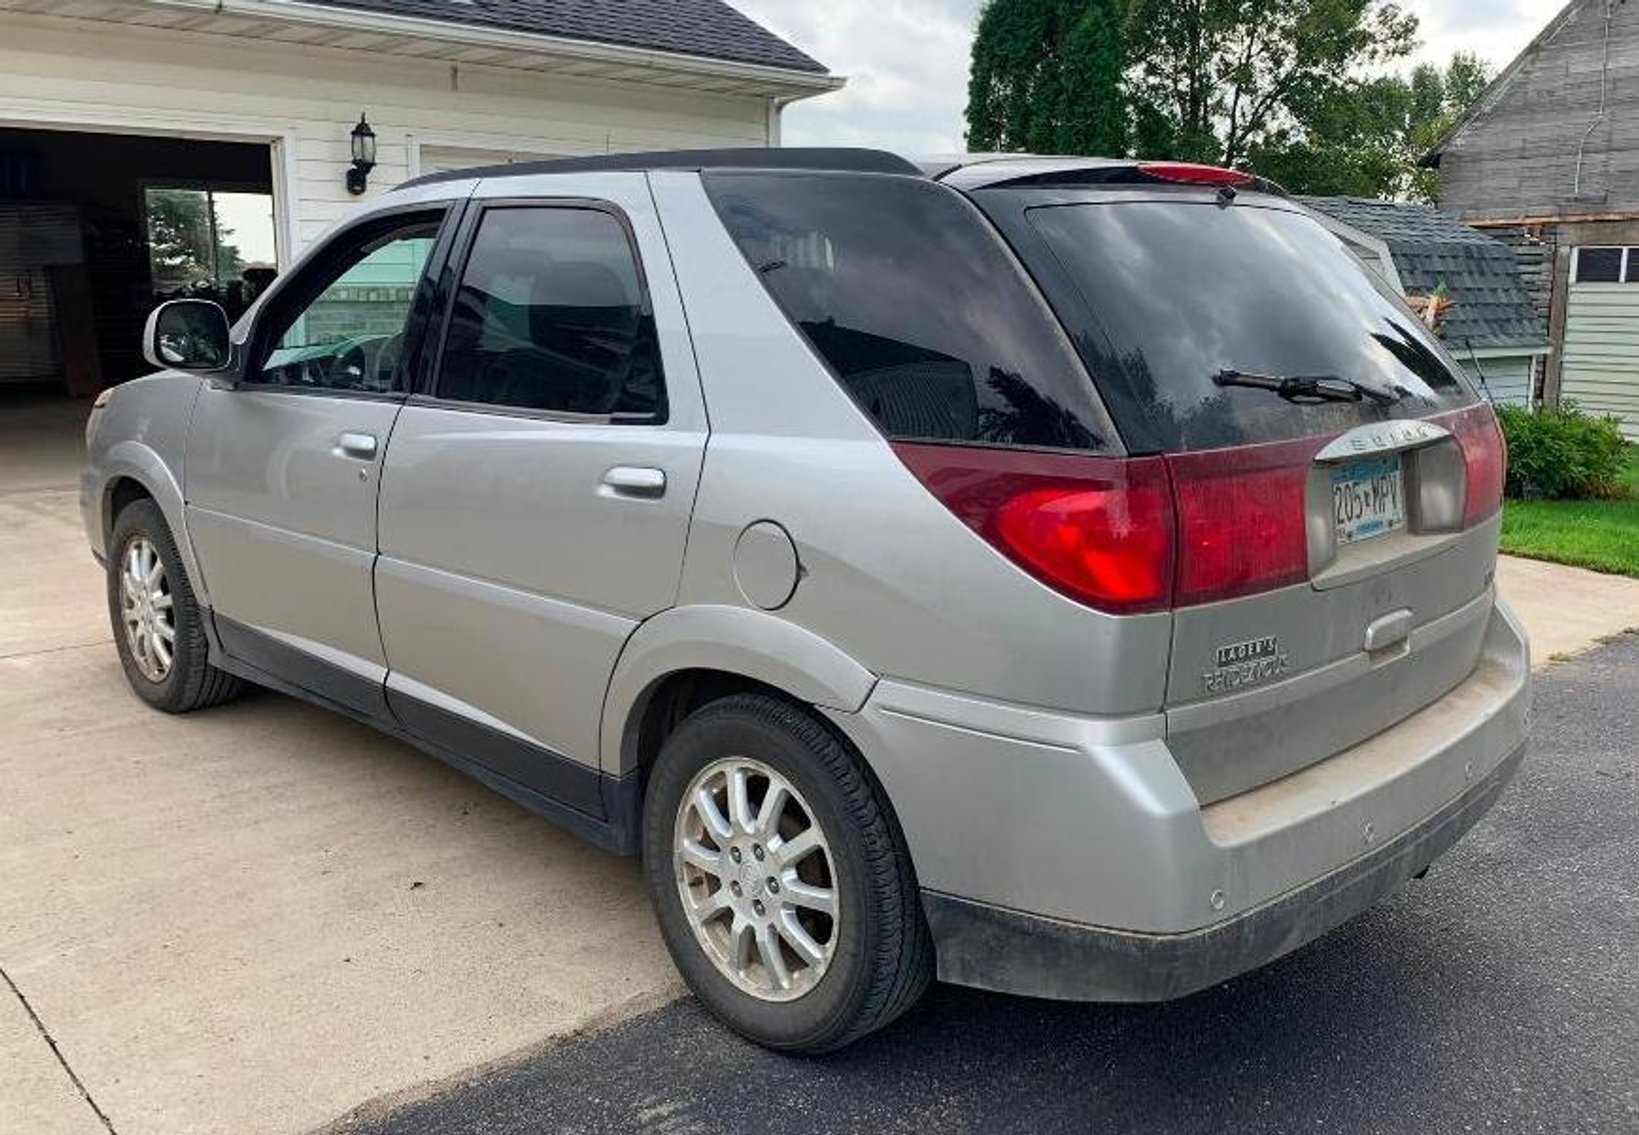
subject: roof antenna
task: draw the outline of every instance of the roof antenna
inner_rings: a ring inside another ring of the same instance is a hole
[[[1495,399],[1489,388],[1485,374],[1479,362],[1479,358],[1470,337],[1465,336],[1464,341],[1469,353],[1471,362],[1479,381],[1481,392],[1488,403],[1495,407]]]

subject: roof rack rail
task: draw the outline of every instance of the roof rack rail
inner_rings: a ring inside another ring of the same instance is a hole
[[[557,159],[449,171],[422,176],[404,183],[400,189],[458,180],[525,176],[539,174],[675,169],[692,170],[727,169],[802,170],[923,176],[922,171],[908,160],[886,151],[860,148],[758,148],[754,147],[627,153]]]

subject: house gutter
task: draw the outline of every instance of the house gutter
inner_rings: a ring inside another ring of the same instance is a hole
[[[498,50],[529,51],[561,58],[639,68],[664,73],[696,75],[740,81],[783,91],[782,104],[840,89],[848,81],[843,76],[535,33],[462,24],[419,17],[333,7],[296,0],[145,0],[157,6],[386,34],[393,34]]]

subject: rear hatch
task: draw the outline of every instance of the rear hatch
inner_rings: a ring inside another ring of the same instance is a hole
[[[1018,251],[1077,344],[1132,458],[1154,455],[1166,465],[1175,516],[1174,630],[1166,696],[1170,746],[1203,804],[1227,798],[1314,763],[1372,736],[1447,693],[1474,669],[1491,609],[1503,456],[1496,422],[1437,339],[1380,279],[1302,208],[1231,173],[1190,170],[1183,186],[1165,177],[1132,177],[1129,184],[1074,185],[1050,176],[967,190]]]

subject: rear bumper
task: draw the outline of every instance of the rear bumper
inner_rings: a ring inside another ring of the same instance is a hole
[[[937,946],[940,979],[1005,992],[1069,1000],[1145,1002],[1167,1000],[1196,992],[1276,959],[1354,917],[1416,875],[1459,840],[1490,808],[1521,764],[1526,749],[1521,744],[1477,784],[1398,838],[1322,877],[1227,920],[1186,934],[1147,934],[1104,929],[1035,916],[925,890],[924,906]]]
[[[831,715],[869,758],[899,818],[924,894],[944,980],[995,990],[1077,999],[1148,1000],[1182,995],[1279,956],[1337,925],[1428,865],[1483,813],[1517,766],[1525,745],[1530,694],[1529,654],[1522,627],[1500,600],[1484,615],[1483,640],[1472,672],[1440,698],[1375,736],[1278,780],[1203,806],[1170,750],[1163,717],[1095,719],[991,702],[883,679],[859,713]]]

